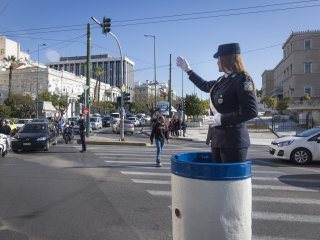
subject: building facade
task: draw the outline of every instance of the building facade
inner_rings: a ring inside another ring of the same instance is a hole
[[[65,71],[60,71],[49,68],[43,65],[38,66],[40,68],[32,66],[13,70],[12,77],[12,94],[30,95],[35,100],[37,96],[37,92],[40,93],[46,91],[56,94],[67,99],[69,103],[69,106],[65,115],[69,117],[80,113],[80,106],[78,103],[79,95],[83,93],[86,85],[86,78],[82,76],[76,76],[75,74]],[[116,87],[111,87],[109,84],[101,83],[100,90],[100,101],[109,101],[116,102],[116,98],[121,95],[120,89]],[[0,103],[3,103],[8,96],[9,70],[5,71],[0,71]],[[97,81],[94,79],[90,79],[90,96],[93,97],[97,89]]]
[[[91,74],[91,78],[97,79],[101,76],[97,76],[96,71],[97,67],[101,67],[103,69],[103,73],[101,77],[101,82],[108,84],[112,87],[117,87],[121,89],[122,85],[121,70],[121,58],[115,58],[107,54],[103,54],[101,55],[92,55],[91,58],[92,69]],[[74,74],[77,76],[86,76],[86,56],[76,56],[74,57],[61,57],[60,60],[61,61],[48,63],[47,66],[53,69],[58,70],[63,70]],[[123,61],[123,83],[125,86],[125,91],[128,92],[133,96],[134,92],[134,62],[124,56]]]
[[[293,32],[282,46],[283,52],[283,57],[281,60],[273,70],[266,70],[262,75],[262,88],[263,96],[271,96],[280,99],[286,96],[298,101],[303,95],[307,93],[311,96],[313,100],[320,100],[320,31],[304,31],[302,32]],[[273,86],[271,91],[271,86]]]
[[[154,106],[154,100],[155,92],[157,97],[157,101],[167,101],[168,99],[168,95],[169,89],[167,84],[161,83],[157,83],[155,86],[154,82],[151,82],[147,80],[146,82],[136,82],[135,85],[135,100],[139,101],[143,100],[144,101],[150,106]],[[171,98],[172,102],[175,102],[177,97],[175,91],[171,89]]]
[[[293,32],[282,46],[283,52],[283,57],[273,70],[265,70],[262,76],[262,97],[273,97],[279,100],[281,100],[286,97],[290,97],[288,110],[290,114],[295,116],[299,115],[299,118],[305,118],[310,115],[316,124],[320,123],[320,30],[315,31],[309,31]],[[306,93],[311,97],[311,101],[304,101],[303,97]]]

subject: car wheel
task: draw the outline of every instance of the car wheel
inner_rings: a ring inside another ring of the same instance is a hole
[[[53,145],[57,145],[58,141],[56,137],[53,143]]]
[[[293,151],[290,156],[290,160],[295,163],[301,165],[307,164],[311,162],[312,160],[312,155],[310,151],[304,148],[300,148],[293,150]]]
[[[49,140],[47,140],[45,149],[43,150],[48,151],[49,151],[50,145],[50,144]]]
[[[12,150],[14,153],[18,153],[20,151],[17,149],[12,149]]]

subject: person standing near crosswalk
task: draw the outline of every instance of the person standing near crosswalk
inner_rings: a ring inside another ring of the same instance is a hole
[[[168,129],[165,123],[165,119],[164,116],[160,116],[158,122],[154,124],[154,125],[151,132],[150,139],[151,144],[153,144],[153,140],[155,139],[156,146],[157,150],[156,161],[156,165],[157,167],[161,167],[161,153],[162,153],[165,140],[169,144]]]

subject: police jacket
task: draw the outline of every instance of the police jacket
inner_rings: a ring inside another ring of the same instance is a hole
[[[84,119],[80,119],[78,123],[79,125],[79,130],[80,134],[83,134],[85,131],[86,130],[85,121]]]
[[[250,141],[248,131],[245,126],[245,121],[249,120],[256,117],[258,112],[257,107],[257,103],[253,81],[249,75],[242,73],[235,73],[227,74],[214,81],[206,81],[192,71],[188,72],[190,80],[202,91],[210,93],[210,98],[212,106],[221,114],[221,126],[213,127],[212,132],[211,146],[217,148],[246,148],[250,146]]]

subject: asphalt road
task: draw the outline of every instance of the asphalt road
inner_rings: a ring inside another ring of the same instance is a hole
[[[123,240],[162,240],[171,239],[171,213],[170,156],[179,152],[210,151],[203,143],[198,143],[172,140],[165,148],[163,156],[163,167],[155,168],[155,147],[105,146],[88,146],[88,151],[83,154],[79,153],[80,146],[75,144],[59,144],[51,148],[49,152],[29,152],[10,155],[0,161],[0,239],[11,240],[84,239]],[[253,239],[264,240],[270,239],[281,240],[320,240],[320,164],[316,163],[303,167],[269,158],[268,147],[253,147],[249,151],[249,158],[253,160]]]

